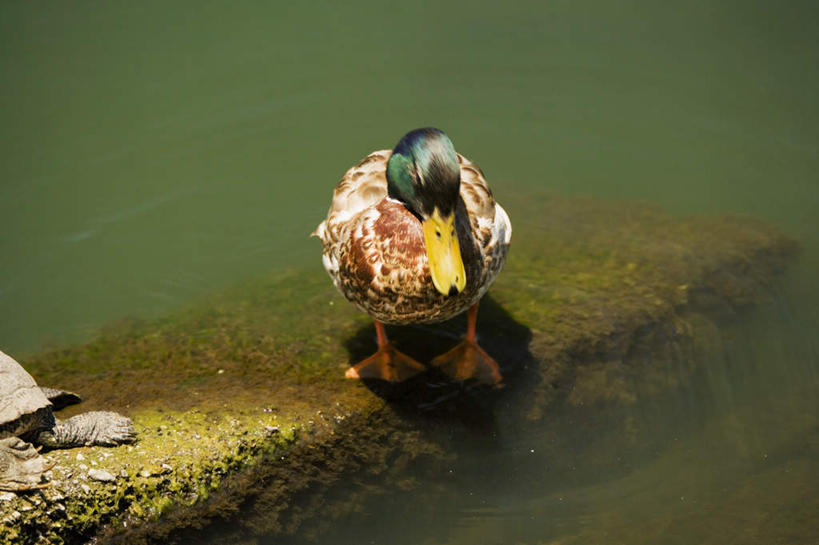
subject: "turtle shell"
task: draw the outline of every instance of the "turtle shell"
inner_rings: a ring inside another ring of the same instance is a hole
[[[37,385],[32,376],[14,359],[0,351],[0,438],[6,436],[19,436],[40,426],[43,413],[50,411],[51,404]]]

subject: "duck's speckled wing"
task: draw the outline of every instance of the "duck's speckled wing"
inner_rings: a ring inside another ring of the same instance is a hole
[[[392,152],[391,150],[380,150],[372,153],[346,172],[335,188],[330,208],[326,219],[322,221],[312,234],[320,239],[324,247],[323,264],[338,289],[343,291],[338,279],[340,243],[350,238],[352,226],[357,225],[361,213],[372,208],[387,196],[386,163]]]
[[[507,215],[495,201],[482,173],[472,162],[460,155],[462,211],[457,227],[467,278],[466,288],[458,295],[450,297],[439,294],[432,284],[420,223],[401,203],[387,197],[386,166],[392,150],[375,151],[348,171],[337,185],[327,219],[321,223],[313,234],[320,238],[324,246],[323,263],[337,288],[354,304],[380,321],[399,324],[442,321],[462,312],[482,296],[503,266],[511,235],[511,227]]]
[[[491,190],[481,170],[468,159],[458,154],[461,173],[461,184],[460,195],[464,202],[472,225],[472,230],[476,240],[483,251],[485,258],[495,256],[500,257],[502,267],[511,238],[512,229],[510,221],[505,211],[495,200]]]

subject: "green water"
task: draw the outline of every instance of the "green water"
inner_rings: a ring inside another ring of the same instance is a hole
[[[406,130],[431,124],[446,130],[459,150],[482,166],[498,197],[543,187],[561,193],[653,202],[676,213],[740,213],[773,222],[803,243],[803,255],[786,277],[777,300],[744,322],[729,342],[713,351],[719,376],[706,376],[687,408],[702,407],[695,427],[639,459],[638,472],[608,471],[593,479],[595,464],[578,464],[586,479],[574,478],[569,468],[550,474],[544,430],[519,430],[501,438],[485,467],[472,462],[440,497],[404,497],[401,505],[434,504],[438,516],[374,526],[366,514],[337,529],[339,540],[389,542],[398,532],[414,543],[695,542],[752,543],[775,537],[785,544],[819,542],[818,525],[797,508],[801,482],[817,476],[816,394],[819,371],[819,228],[819,8],[812,2],[659,3],[643,2],[382,3],[174,2],[104,2],[40,3],[6,1],[0,9],[0,348],[15,355],[35,352],[45,346],[84,340],[109,320],[166,314],[197,296],[276,268],[319,264],[319,243],[306,237],[325,214],[332,187],[347,168],[373,149],[391,147]],[[667,408],[653,418],[658,429],[671,430],[687,417]],[[776,465],[764,466],[765,445],[778,444]],[[582,423],[567,423],[565,431],[584,443]]]

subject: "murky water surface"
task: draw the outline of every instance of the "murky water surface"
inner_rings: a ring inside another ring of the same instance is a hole
[[[545,188],[561,193],[650,201],[676,213],[740,213],[773,222],[803,243],[803,252],[771,301],[711,339],[703,372],[677,393],[602,415],[589,410],[554,415],[546,424],[526,424],[499,406],[492,436],[472,435],[448,475],[425,486],[360,505],[360,513],[332,525],[332,543],[818,543],[819,421],[819,287],[819,180],[819,11],[812,2],[661,3],[621,2],[403,3],[203,3],[127,2],[51,4],[4,2],[0,15],[0,348],[19,355],[87,338],[108,320],[168,313],[196,296],[275,268],[319,264],[319,243],[306,237],[326,211],[332,187],[345,169],[373,149],[390,147],[406,130],[430,124],[446,129],[458,149],[483,167],[498,197]],[[607,423],[633,423],[631,441],[607,432]]]

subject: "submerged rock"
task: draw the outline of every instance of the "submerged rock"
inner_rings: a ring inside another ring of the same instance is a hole
[[[427,417],[440,408],[482,395],[480,410],[491,413],[493,400],[504,399],[518,418],[548,419],[552,408],[629,404],[643,396],[657,396],[678,384],[691,369],[670,375],[653,355],[671,346],[685,350],[701,329],[698,316],[728,316],[761,297],[795,250],[794,243],[774,228],[756,221],[736,218],[676,218],[650,207],[547,196],[507,205],[510,216],[536,220],[516,222],[516,238],[506,268],[482,305],[478,329],[483,346],[500,364],[509,385],[501,392],[471,393],[433,373],[394,388],[343,379],[345,367],[373,351],[371,321],[342,300],[319,267],[281,272],[235,288],[164,319],[110,326],[91,342],[42,354],[27,361],[40,380],[85,390],[91,407],[127,406],[141,441],[99,457],[96,448],[54,452],[54,486],[42,492],[47,501],[24,513],[22,498],[0,502],[0,543],[34,543],[40,538],[56,542],[167,543],[197,535],[193,529],[234,516],[240,504],[242,516],[231,529],[208,527],[207,532],[228,531],[227,541],[259,534],[317,533],[332,520],[356,508],[352,498],[415,486],[407,471],[443,473],[457,454],[442,436]],[[396,328],[389,336],[404,350],[422,362],[450,348],[464,327],[459,317],[432,332],[423,328]],[[81,459],[98,461],[84,481]],[[95,481],[90,473],[114,475],[113,481]],[[58,494],[65,509],[52,509]]]

